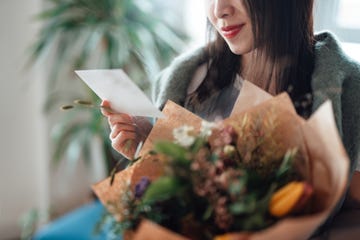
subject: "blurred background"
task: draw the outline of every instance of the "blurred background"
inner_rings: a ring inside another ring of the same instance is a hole
[[[98,103],[99,101],[83,83],[72,72],[76,69],[111,68],[124,68],[133,80],[147,93],[155,75],[179,54],[201,45],[205,42],[205,15],[202,7],[203,1],[179,0],[165,1],[151,0],[0,0],[0,74],[1,84],[0,167],[0,240],[7,239],[26,239],[33,231],[94,202],[91,185],[107,177],[116,163],[120,161],[124,167],[127,163],[112,150],[108,141],[108,129],[98,111],[85,108],[80,108],[70,111],[60,111],[62,105],[72,104],[74,99],[82,99]],[[336,33],[343,44],[345,51],[353,58],[360,62],[360,0],[316,0],[315,21],[316,30],[328,29]]]

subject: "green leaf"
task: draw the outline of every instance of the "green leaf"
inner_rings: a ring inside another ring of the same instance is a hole
[[[184,49],[186,43],[175,34],[174,35],[174,31],[170,30],[166,25],[160,22],[158,22],[155,27],[155,31],[154,32],[156,33],[157,37],[163,41],[174,50],[177,51],[180,49]]]
[[[241,194],[246,188],[246,184],[247,180],[245,176],[244,177],[237,179],[237,181],[231,183],[229,187],[229,193],[236,196],[237,195]]]
[[[115,175],[118,170],[119,165],[120,167],[121,161],[118,161],[112,170],[110,174],[111,179],[110,180],[110,186],[112,186],[115,179]]]
[[[47,10],[45,10],[36,16],[38,20],[45,20],[53,18],[61,15],[70,9],[73,5],[73,3],[69,2],[62,2],[64,3],[59,3],[53,7]]]
[[[170,157],[174,159],[181,160],[187,160],[187,152],[185,148],[175,143],[166,141],[160,141],[155,144],[154,148],[156,152],[161,153]]]
[[[264,228],[266,226],[266,222],[263,214],[259,213],[256,213],[246,218],[246,221],[244,221],[243,228],[245,230],[255,230]]]
[[[242,202],[238,202],[240,203],[237,203],[230,205],[229,210],[230,208],[231,213],[236,214],[241,214],[248,213],[249,211],[246,204]]]
[[[279,168],[276,173],[276,178],[280,178],[283,176],[291,169],[293,160],[296,155],[298,150],[296,148],[287,151]]]
[[[246,196],[242,201],[236,202],[230,205],[229,208],[230,212],[236,215],[244,214],[248,214],[253,212],[256,210],[257,206],[256,197],[252,195],[248,195],[250,196]]]
[[[80,141],[81,142],[79,138],[74,138],[73,140],[69,142],[66,153],[67,161],[67,166],[68,170],[70,173],[74,173],[77,163],[81,156],[81,149],[82,149],[81,145]]]
[[[88,34],[85,39],[83,44],[83,48],[80,50],[80,54],[78,56],[75,60],[74,67],[80,69],[84,67],[86,62],[88,61],[90,56],[95,52],[96,48],[99,44],[101,39],[101,33],[95,29],[88,29],[90,30],[86,31]]]
[[[203,220],[205,221],[209,219],[210,218],[212,214],[214,209],[212,205],[208,205],[208,206],[203,216]]]
[[[204,138],[200,137],[199,137],[195,139],[195,141],[191,147],[191,151],[192,153],[196,153],[204,146],[205,140]]]
[[[54,164],[58,164],[59,162],[72,145],[73,151],[70,155],[73,161],[76,161],[73,159],[78,159],[81,155],[86,158],[84,162],[88,162],[89,158],[89,145],[92,137],[98,133],[94,133],[91,129],[91,122],[85,124],[80,121],[74,121],[78,113],[74,112],[67,112],[63,117],[62,121],[56,124],[52,130],[52,138],[54,142],[55,149],[53,153],[53,158]],[[79,144],[80,152],[75,150]],[[72,143],[76,141],[78,143]]]
[[[152,202],[161,201],[169,198],[178,194],[181,185],[177,178],[172,177],[168,176],[164,176],[159,178],[150,185],[146,191],[144,196],[143,199],[144,202]]]

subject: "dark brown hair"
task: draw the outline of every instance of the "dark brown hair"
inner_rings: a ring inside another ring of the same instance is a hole
[[[247,79],[259,85],[266,90],[269,90],[271,82],[275,83],[275,94],[279,93],[283,91],[288,91],[291,97],[294,102],[302,101],[304,97],[308,98],[311,88],[311,77],[314,66],[314,55],[313,10],[313,0],[243,0],[252,23],[256,49],[254,52],[256,61],[247,75]],[[237,73],[241,72],[240,65],[240,59],[238,55],[233,54],[222,37],[210,26],[209,36],[215,35],[215,40],[209,42],[207,48],[207,52],[211,61],[208,66],[209,70],[205,79],[197,91],[197,98],[200,102],[204,100],[216,89],[221,89],[233,82]],[[301,113],[301,110],[297,109]]]

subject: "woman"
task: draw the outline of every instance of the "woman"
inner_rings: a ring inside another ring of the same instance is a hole
[[[360,100],[358,96],[360,89],[360,66],[345,56],[336,39],[332,34],[325,32],[314,36],[313,29],[313,0],[205,0],[205,4],[210,28],[210,40],[207,46],[178,58],[166,69],[162,73],[154,87],[154,101],[161,109],[166,100],[170,99],[208,120],[227,117],[230,112],[240,90],[243,79],[250,81],[272,94],[277,94],[283,91],[287,91],[291,97],[298,112],[302,116],[307,117],[313,112],[327,99],[332,100],[337,126],[351,160],[351,177],[359,158],[360,140]],[[128,158],[132,157],[139,142],[144,140],[151,128],[151,124],[143,118],[132,117],[124,114],[112,114],[103,110],[104,115],[108,117],[112,131],[110,137],[113,143],[113,147]],[[105,100],[102,105],[110,105]],[[354,179],[359,177],[357,172]]]

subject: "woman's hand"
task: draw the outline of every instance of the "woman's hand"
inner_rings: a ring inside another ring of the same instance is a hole
[[[111,130],[110,136],[109,137],[112,142],[112,147],[120,153],[125,157],[131,160],[133,159],[138,145],[139,143],[144,141],[152,128],[152,125],[147,118],[143,117],[134,117],[127,114],[119,113],[113,113],[103,108],[102,110],[102,114],[107,117]],[[101,105],[101,106],[110,108],[110,104],[108,101],[104,100]]]

